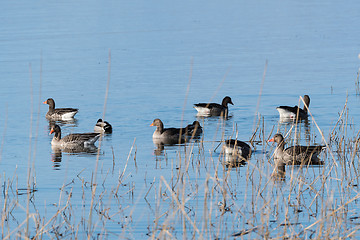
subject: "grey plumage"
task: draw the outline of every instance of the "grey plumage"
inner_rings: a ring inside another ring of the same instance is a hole
[[[51,144],[55,146],[64,147],[69,148],[82,146],[85,147],[89,145],[92,145],[99,139],[100,135],[99,133],[78,133],[70,134],[62,138],[61,135],[61,129],[58,125],[54,124],[56,125],[52,125],[51,129],[50,134],[54,134]]]
[[[55,108],[55,102],[52,98],[48,98],[47,100],[42,103],[47,104],[49,105],[49,109],[47,113],[46,114],[46,118],[52,120],[64,120],[73,118],[74,116],[78,111],[78,109],[72,108]]]

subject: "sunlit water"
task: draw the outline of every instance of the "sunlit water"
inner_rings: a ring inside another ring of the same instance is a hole
[[[173,187],[177,168],[183,167],[185,154],[193,150],[186,178],[195,185],[188,185],[187,213],[199,221],[204,218],[204,200],[205,182],[218,174],[220,179],[229,178],[229,185],[219,184],[236,194],[227,204],[233,211],[222,216],[217,204],[224,201],[218,193],[218,199],[211,199],[214,220],[225,224],[220,232],[214,232],[211,236],[227,237],[243,229],[252,228],[245,223],[253,217],[246,207],[253,204],[263,206],[265,200],[257,194],[265,187],[272,170],[271,147],[261,143],[279,130],[284,134],[291,128],[292,124],[280,124],[276,107],[280,105],[298,105],[300,96],[307,94],[311,97],[310,109],[316,122],[310,118],[309,125],[299,124],[301,136],[298,141],[324,144],[316,124],[328,139],[346,102],[349,110],[348,121],[352,128],[347,137],[354,138],[359,128],[360,98],[355,94],[360,49],[358,25],[360,21],[358,0],[347,4],[324,1],[318,2],[278,1],[182,2],[116,1],[96,2],[92,1],[32,2],[21,1],[1,3],[0,48],[0,91],[1,178],[4,190],[8,180],[12,181],[12,194],[25,209],[28,171],[32,170],[36,191],[33,195],[29,213],[38,212],[46,223],[64,205],[71,191],[73,223],[79,236],[84,237],[88,233],[78,225],[82,218],[88,219],[92,178],[97,165],[97,193],[116,191],[118,199],[102,198],[102,204],[111,208],[112,217],[104,222],[93,212],[94,235],[106,231],[106,237],[144,238],[160,230],[161,226],[154,227],[154,222],[171,225],[173,234],[180,239],[183,232],[182,220],[166,222],[159,216],[168,210],[171,194],[162,183],[161,176]],[[49,97],[55,98],[56,107],[74,107],[80,109],[75,121],[61,124],[63,134],[92,131],[98,118],[102,118],[108,77],[110,81],[105,117],[113,126],[114,133],[103,137],[99,153],[55,153],[51,148],[48,122],[45,118],[48,106],[41,103]],[[160,152],[152,141],[153,128],[149,126],[156,117],[162,119],[166,127],[181,127],[198,119],[204,128],[203,141],[184,146],[167,146]],[[259,122],[260,129],[256,134],[256,140],[260,141],[248,165],[227,172],[221,165],[221,147],[217,147],[221,139],[237,136],[244,141],[250,140]],[[192,104],[200,102],[220,102],[225,95],[231,96],[235,106],[230,105],[230,118],[224,122],[221,118],[198,118]],[[4,230],[5,236],[26,219],[25,210],[16,207],[7,223],[10,230]],[[289,185],[293,181],[288,172],[286,182],[274,183],[274,195],[291,196],[297,199]],[[311,212],[290,213],[291,222],[306,224],[317,221],[317,215]],[[295,176],[301,175],[310,182],[322,173],[326,165],[301,174],[302,169],[294,168]],[[275,226],[284,221],[286,209],[280,209],[278,214],[264,211]],[[329,184],[329,189],[322,193],[325,198],[342,194]],[[168,194],[169,200],[158,200],[159,191]],[[349,209],[354,215],[359,214],[358,206],[354,203]],[[303,202],[311,204],[315,193],[311,192]],[[31,224],[31,236],[36,235],[35,226]],[[272,233],[276,237],[279,230],[274,229]],[[259,225],[262,218],[255,214]],[[59,191],[65,185],[66,192]],[[349,200],[355,192],[349,192]]]

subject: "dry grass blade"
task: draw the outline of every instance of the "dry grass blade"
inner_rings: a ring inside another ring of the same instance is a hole
[[[230,235],[233,237],[238,237],[246,235],[257,230],[259,228],[257,227],[253,227],[255,228],[247,229],[243,230],[237,233]]]
[[[260,102],[262,94],[264,84],[265,80],[266,73],[267,71],[268,61],[266,60],[263,74],[262,81],[260,87],[259,94],[258,98],[257,103],[255,114],[253,125],[253,130],[255,130],[256,117],[258,112],[258,110],[260,106]]]
[[[191,219],[186,212],[183,204],[181,204],[178,198],[174,192],[170,187],[162,175],[160,178],[161,180],[164,184],[168,190],[171,194],[172,199],[174,200],[177,205],[178,209],[180,209],[183,215],[192,226],[194,229],[199,235],[199,239],[202,239],[203,237],[201,233],[194,222]]]

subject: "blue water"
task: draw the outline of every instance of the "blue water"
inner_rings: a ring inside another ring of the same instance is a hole
[[[159,192],[165,191],[160,175],[171,183],[178,167],[184,167],[178,160],[190,159],[190,169],[185,179],[197,186],[187,186],[186,191],[189,195],[188,207],[197,214],[194,218],[201,222],[204,211],[204,181],[218,170],[222,179],[225,172],[219,163],[220,148],[213,152],[223,137],[236,136],[236,129],[240,140],[248,141],[253,134],[258,118],[262,119],[261,128],[266,139],[279,128],[284,133],[291,125],[278,125],[277,105],[298,105],[300,96],[307,94],[311,97],[310,109],[316,122],[310,121],[311,142],[323,143],[316,123],[323,132],[327,141],[348,98],[349,120],[352,128],[347,137],[354,138],[359,128],[360,99],[356,94],[355,84],[360,63],[360,34],[357,30],[360,20],[358,0],[347,3],[323,1],[260,1],[194,2],[104,1],[100,2],[90,1],[35,2],[19,1],[1,3],[0,48],[0,136],[2,143],[0,179],[5,189],[7,181],[13,179],[13,191],[27,187],[29,166],[36,190],[30,211],[49,221],[61,206],[65,206],[68,195],[59,189],[67,183],[66,192],[72,192],[72,222],[82,239],[87,233],[81,222],[88,219],[92,177],[96,167],[97,155],[61,153],[61,162],[53,162],[54,154],[51,148],[48,122],[44,117],[48,108],[41,103],[50,97],[55,99],[57,107],[74,107],[80,109],[75,122],[62,125],[63,134],[92,131],[97,119],[103,117],[108,77],[110,82],[105,117],[113,126],[114,133],[103,138],[98,160],[97,193],[106,192],[102,203],[110,208],[114,216],[103,226],[96,213],[93,222],[100,222],[94,229],[94,235],[106,231],[104,238],[120,237],[143,238],[152,234],[155,219],[168,210],[172,198],[163,201],[161,207],[157,208]],[[260,144],[248,165],[230,172],[229,190],[238,194],[233,203],[240,212],[248,206],[256,194],[248,190],[264,187],[261,172],[268,177],[272,171],[270,158],[272,146]],[[151,135],[155,129],[149,126],[156,117],[162,119],[166,127],[181,127],[198,119],[204,127],[203,144],[195,143],[190,146],[169,146],[157,157]],[[199,102],[220,102],[225,95],[231,96],[235,106],[230,106],[230,119],[224,122],[218,118],[197,118],[192,105]],[[252,215],[245,212],[240,219],[236,214],[227,214],[222,218],[218,210],[214,210],[214,220],[225,225],[219,236],[226,237],[248,226],[243,223]],[[24,228],[15,228],[26,219],[25,211],[17,207],[7,223],[10,230],[2,231],[5,236],[12,231],[24,233]],[[173,225],[172,234],[181,239],[183,228],[179,213],[170,221],[160,217],[160,224]],[[119,183],[119,177],[126,168],[119,190],[119,200],[109,197]],[[308,178],[313,178],[333,165],[329,164],[322,168],[315,168]],[[19,204],[26,208],[26,195],[18,195]],[[155,183],[148,196],[148,203],[143,199],[155,178]],[[186,152],[193,147],[193,156],[186,159]],[[33,222],[30,229],[30,237],[36,234]],[[253,172],[250,182],[245,187],[243,183],[249,180],[248,173]],[[358,214],[358,206],[352,205],[350,210]],[[280,214],[275,225],[283,220],[284,216]],[[262,133],[257,131],[257,140],[262,140]],[[265,68],[264,86],[260,92]],[[284,197],[292,193],[284,189]],[[51,237],[55,231],[48,227]],[[212,199],[215,204],[222,199]],[[305,142],[303,134],[300,141]],[[315,216],[310,222],[318,220]]]

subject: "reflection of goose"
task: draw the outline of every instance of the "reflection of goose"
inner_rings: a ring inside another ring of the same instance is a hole
[[[62,153],[60,148],[55,148],[52,146],[53,153],[51,157],[53,158],[51,159],[54,164],[53,165],[55,169],[59,169],[61,165],[62,157]]]
[[[150,126],[156,126],[157,128],[153,134],[153,139],[159,142],[161,142],[165,144],[173,144],[182,143],[185,141],[185,137],[186,131],[185,133],[184,129],[178,128],[164,128],[164,126],[161,120],[156,118]]]
[[[112,133],[112,126],[106,121],[101,120],[103,119],[98,119],[98,120],[94,128],[95,133],[96,132],[105,133]]]
[[[78,111],[78,109],[70,108],[55,108],[55,103],[53,99],[51,98],[50,98],[45,101],[42,103],[50,105],[49,106],[49,109],[46,115],[47,120],[48,119],[55,120],[64,120],[73,118],[74,116]]]
[[[49,129],[50,129],[52,125],[57,124],[61,127],[65,125],[68,126],[70,126],[77,127],[78,123],[77,124],[78,120],[75,118],[71,118],[67,119],[56,120],[52,119],[48,119],[49,121]]]
[[[297,106],[292,107],[288,106],[280,106],[276,108],[278,110],[281,119],[287,119],[285,118],[295,119],[297,118],[297,114],[299,119],[306,119],[308,116],[307,109],[309,106],[310,102],[310,98],[308,95],[304,95],[303,99],[305,104],[303,108],[304,109],[302,109]]]
[[[276,148],[274,153],[274,157],[277,161],[283,165],[288,164],[296,165],[307,164],[318,165],[323,163],[318,157],[319,153],[326,147],[320,145],[312,146],[295,146],[289,147],[285,149],[285,144],[283,136],[280,134],[275,134],[273,138],[268,141],[271,142],[275,142],[278,144]]]
[[[80,133],[70,134],[62,138],[61,137],[61,130],[59,126],[55,124],[51,128],[50,134],[55,133],[51,143],[54,146],[60,147],[66,149],[75,149],[81,147],[88,147],[94,144],[98,139],[100,135],[99,133]]]
[[[242,141],[234,139],[228,139],[230,140],[226,140],[222,147],[223,150],[225,155],[225,163],[230,166],[237,166],[244,165],[246,160],[250,158],[251,154],[251,147],[246,143]]]
[[[98,150],[98,148],[94,145],[89,145],[85,147],[83,146],[77,146],[69,148],[67,147],[60,148],[59,146],[53,145],[52,146],[52,150],[55,154],[55,156],[57,156],[62,152],[72,154],[86,153],[91,154],[97,154]],[[61,158],[61,155],[60,156]]]
[[[62,157],[62,153],[68,153],[72,155],[79,154],[89,154],[96,155],[98,152],[98,148],[94,145],[89,145],[85,147],[80,145],[76,146],[72,146],[71,148],[67,147],[60,147],[56,145],[52,145],[51,147],[53,152],[52,157],[52,162],[54,162],[54,168],[59,169],[59,168],[61,165]]]
[[[222,104],[221,105],[216,103],[202,103],[194,104],[194,108],[197,110],[199,115],[206,116],[221,116],[219,115],[227,116],[228,114],[228,104],[232,104],[233,105],[231,98],[228,96],[227,96],[222,100]]]
[[[161,156],[162,155],[165,148],[164,142],[163,144],[161,141],[156,141],[156,139],[153,139],[153,142],[156,147],[158,147],[154,150],[154,154],[157,156]]]

